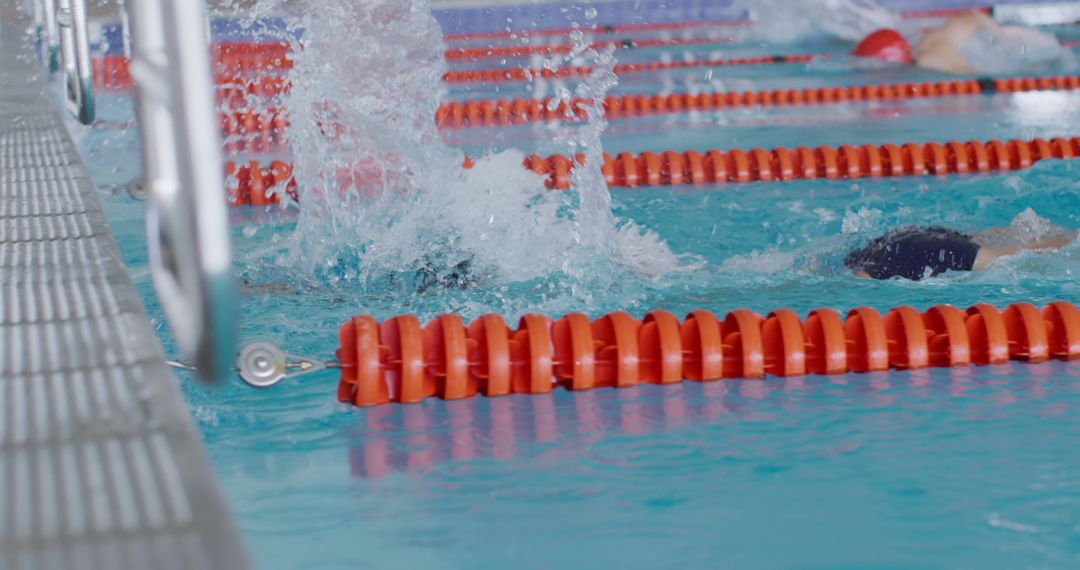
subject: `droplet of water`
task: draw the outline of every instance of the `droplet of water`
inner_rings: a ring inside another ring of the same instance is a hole
[[[586,8],[584,12],[585,17],[589,20],[593,20],[597,17],[598,13],[597,9],[591,6]]]

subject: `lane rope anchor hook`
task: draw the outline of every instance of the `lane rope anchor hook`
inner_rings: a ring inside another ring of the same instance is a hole
[[[340,367],[339,363],[332,361],[324,361],[289,353],[268,342],[256,341],[247,344],[242,347],[235,361],[237,371],[243,381],[253,387],[264,388],[272,386],[283,380],[327,369]]]
[[[244,345],[236,357],[233,369],[247,385],[257,388],[267,388],[275,385],[284,380],[324,370],[341,368],[341,363],[334,361],[324,361],[286,352],[272,343],[264,341],[255,341]],[[181,361],[173,360],[166,360],[166,364],[176,369],[194,371],[195,367]]]

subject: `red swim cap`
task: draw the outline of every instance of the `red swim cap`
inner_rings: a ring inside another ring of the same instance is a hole
[[[897,31],[890,29],[880,29],[870,34],[859,43],[851,54],[855,56],[874,58],[887,61],[909,64],[913,63],[911,47],[907,40]]]

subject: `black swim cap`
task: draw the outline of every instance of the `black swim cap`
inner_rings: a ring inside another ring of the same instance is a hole
[[[882,236],[872,239],[864,246],[850,252],[844,260],[845,266],[856,272],[863,272],[875,279],[886,279],[897,276],[918,281],[928,274],[934,276],[948,270],[972,270],[979,247],[969,235],[943,227],[933,226],[908,226],[896,229]]]

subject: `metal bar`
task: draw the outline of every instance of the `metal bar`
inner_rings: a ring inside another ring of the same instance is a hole
[[[85,0],[59,0],[56,20],[59,30],[61,61],[61,68],[63,75],[64,90],[68,109],[82,124],[93,124],[95,112],[93,88],[93,76],[87,27],[87,10]]]
[[[228,375],[234,356],[235,291],[231,271],[231,253],[221,153],[208,44],[203,33],[206,9],[200,0],[130,0],[127,5],[131,27],[133,58],[131,70],[136,89],[138,120],[143,137],[148,239],[151,268],[159,298],[180,348],[204,379],[218,380]]]
[[[40,43],[42,41],[44,32],[44,8],[42,0],[30,0],[30,5],[29,10],[32,12],[34,24],[34,37],[35,41]]]
[[[119,14],[121,22],[121,34],[123,54],[129,61],[132,57],[130,21],[126,7],[126,0],[117,0],[119,10]]]
[[[43,32],[43,43],[45,51],[45,57],[50,72],[55,72],[59,70],[60,63],[59,32],[57,21],[57,11],[56,0],[41,0],[44,27]]]

